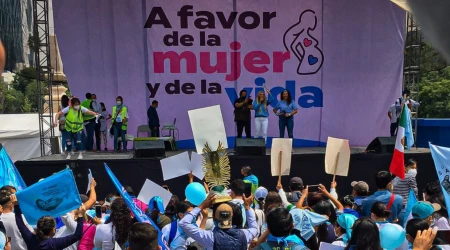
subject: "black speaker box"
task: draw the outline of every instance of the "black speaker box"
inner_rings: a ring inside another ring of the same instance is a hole
[[[146,141],[134,141],[133,144],[134,158],[148,158],[161,157],[165,157],[165,146],[164,141],[160,140],[150,140]]]
[[[367,146],[366,153],[393,153],[394,151],[396,141],[396,137],[377,137]]]
[[[266,149],[265,140],[262,138],[237,138],[236,141],[236,154],[239,155],[266,155]]]

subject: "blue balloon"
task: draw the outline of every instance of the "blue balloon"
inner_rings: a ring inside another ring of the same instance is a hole
[[[395,249],[401,246],[404,242],[406,238],[406,234],[404,229],[398,225],[389,223],[383,226],[380,231],[380,237],[381,245],[384,249],[391,250]]]
[[[193,204],[197,206],[201,204],[206,198],[207,197],[206,192],[206,191],[203,185],[197,182],[192,182],[186,187],[185,191],[185,195],[188,200]]]

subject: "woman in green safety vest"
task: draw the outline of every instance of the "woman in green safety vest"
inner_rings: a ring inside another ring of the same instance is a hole
[[[113,130],[114,140],[114,152],[118,153],[118,138],[120,135],[122,141],[123,149],[124,152],[127,152],[127,148],[126,133],[128,122],[128,115],[127,108],[123,103],[123,99],[120,95],[116,99],[116,104],[112,109],[112,113],[111,125]]]
[[[56,114],[54,124],[55,128],[58,124],[59,116],[65,115],[66,119],[65,124],[65,129],[67,133],[66,140],[66,146],[67,160],[70,160],[71,154],[73,154],[72,149],[72,142],[75,142],[79,151],[78,159],[83,159],[82,153],[83,147],[82,141],[83,121],[83,113],[89,114],[95,116],[100,116],[95,112],[91,111],[84,107],[80,107],[80,100],[77,98],[72,98],[69,106],[63,109]]]

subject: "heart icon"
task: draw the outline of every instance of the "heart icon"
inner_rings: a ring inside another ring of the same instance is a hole
[[[313,65],[317,63],[318,62],[318,58],[313,56],[314,55],[309,55],[308,57],[308,61],[309,65]]]
[[[312,41],[307,38],[304,38],[303,44],[304,42],[305,47],[309,47],[312,43]]]

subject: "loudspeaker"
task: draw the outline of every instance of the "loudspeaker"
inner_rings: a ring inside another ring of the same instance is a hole
[[[161,157],[165,157],[165,146],[164,141],[160,140],[149,140],[145,141],[134,141],[133,144],[134,158],[148,158]]]
[[[396,141],[396,137],[376,137],[368,146],[366,150],[366,153],[393,153],[394,151]]]
[[[266,155],[266,149],[265,140],[262,138],[237,138],[236,141],[236,154],[239,155]]]

